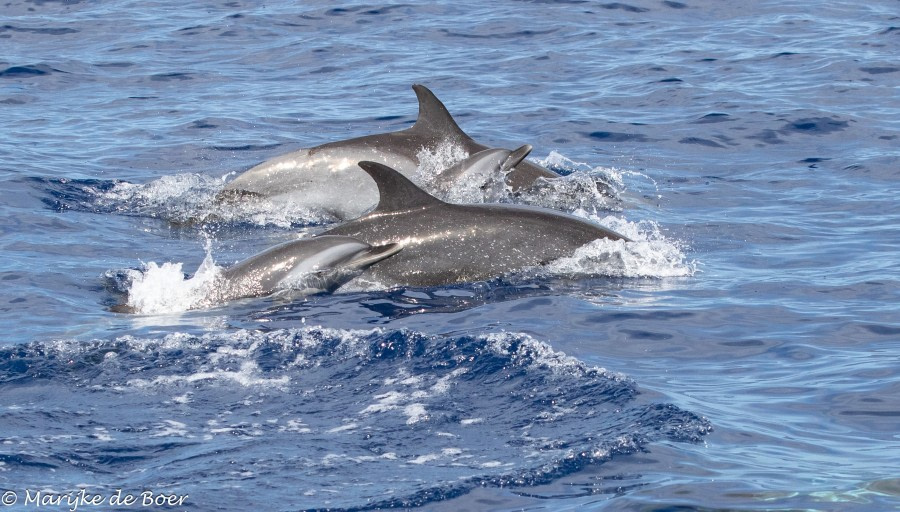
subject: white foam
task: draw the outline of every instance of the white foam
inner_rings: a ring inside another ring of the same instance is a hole
[[[182,268],[182,263],[165,262],[160,265],[154,262],[145,263],[142,271],[128,271],[131,282],[127,290],[128,297],[127,304],[138,314],[167,314],[178,313],[204,306],[223,269],[215,264],[211,252],[211,242],[207,239],[205,257],[192,277],[185,278]]]
[[[148,388],[186,384],[193,384],[205,381],[215,381],[236,383],[244,387],[274,387],[283,388],[290,383],[290,377],[284,376],[273,378],[264,378],[259,376],[259,366],[253,361],[241,361],[239,370],[235,371],[224,369],[211,369],[197,372],[187,375],[169,375],[157,376],[152,379],[132,379],[127,382],[129,386],[137,388]]]
[[[568,276],[597,275],[616,277],[652,277],[657,278],[693,276],[697,270],[697,261],[688,260],[680,242],[669,239],[662,234],[657,223],[650,221],[633,222],[614,216],[608,216],[601,218],[583,211],[574,212],[627,237],[632,241],[599,239],[579,248],[570,256],[558,259],[550,263],[539,271],[552,275]]]
[[[461,146],[449,141],[443,141],[432,150],[423,147],[417,154],[419,164],[414,179],[416,183],[430,191],[435,188],[435,182],[445,170],[468,157],[468,152]]]
[[[418,403],[413,403],[404,407],[404,413],[407,417],[406,424],[411,425],[428,419],[429,417],[425,408],[424,404]]]
[[[99,441],[107,442],[115,440],[109,433],[107,429],[103,427],[95,427],[94,430],[95,431],[92,435],[93,438]]]
[[[217,201],[216,196],[222,189],[228,176],[217,178],[199,174],[177,174],[164,176],[144,184],[119,182],[108,191],[99,195],[97,201],[99,206],[121,212],[160,218],[181,224],[203,224],[209,222],[243,222],[261,226],[273,226],[286,228],[299,224],[319,224],[336,220],[330,213],[321,211],[313,211],[300,205],[288,197],[262,198],[248,197],[230,201]]]
[[[359,427],[357,423],[347,423],[347,424],[327,430],[326,433],[338,433],[350,431],[354,430]]]
[[[134,184],[126,182],[119,182],[101,196],[103,200],[111,203],[150,206],[166,204],[173,199],[182,199],[186,196],[196,195],[200,192],[218,189],[224,184],[224,178],[215,178],[199,174],[178,174],[164,176],[145,184]]]
[[[597,372],[610,379],[617,381],[631,381],[628,377],[623,374],[609,371],[600,367],[589,367],[579,360],[553,348],[548,344],[537,340],[526,334],[503,332],[499,333],[491,333],[484,336],[486,347],[499,355],[509,358],[512,363],[517,364],[521,361],[529,365],[548,369],[556,375],[566,375],[581,374],[585,372]],[[481,422],[477,419],[470,422],[475,423]]]
[[[411,464],[421,465],[426,463],[440,459],[442,455],[435,453],[429,454],[421,455],[412,459],[409,459],[407,462]]]
[[[142,272],[136,272],[132,278],[132,284],[128,291],[128,305],[138,314],[165,314],[178,313],[199,307],[205,300],[216,279],[221,273],[221,268],[202,264],[194,276],[186,279],[182,271],[182,263],[167,262],[160,265],[154,262],[146,263]]]
[[[460,458],[466,458],[464,457],[459,457],[463,454],[463,450],[454,447],[442,449],[440,453],[432,453],[426,454],[407,460],[407,463],[412,464],[421,465],[426,463],[449,458],[453,459]]]
[[[300,434],[311,433],[312,431],[309,427],[298,418],[289,420],[286,425],[279,426],[278,431],[281,432],[299,433]]]
[[[395,391],[390,391],[390,392],[374,396],[377,401],[363,409],[360,413],[363,414],[380,413],[390,411],[396,409],[405,397],[405,394]]]
[[[187,424],[173,420],[163,420],[163,423],[156,425],[157,431],[150,435],[150,437],[170,437],[174,436],[181,437],[194,437],[189,434]]]

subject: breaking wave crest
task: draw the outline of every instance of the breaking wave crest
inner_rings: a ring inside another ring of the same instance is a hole
[[[110,341],[33,343],[0,349],[0,382],[6,384],[6,435],[20,455],[5,460],[23,482],[30,479],[63,488],[87,483],[98,492],[122,487],[180,487],[191,494],[193,503],[215,503],[227,510],[243,510],[275,502],[285,508],[367,509],[416,506],[456,496],[480,486],[525,487],[548,482],[623,454],[644,450],[653,442],[698,442],[712,429],[707,420],[672,405],[643,400],[635,383],[624,375],[589,366],[525,334],[504,333],[475,336],[431,336],[404,330],[353,330],[306,328],[269,331],[238,331],[193,335],[179,332],[159,338],[124,336]],[[240,482],[247,478],[267,481],[272,494],[249,496],[241,493]],[[369,484],[371,474],[392,475],[375,486]],[[202,483],[193,484],[198,468],[203,470]]]

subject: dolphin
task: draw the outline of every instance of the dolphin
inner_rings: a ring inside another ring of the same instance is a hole
[[[323,235],[339,235],[353,237],[371,245],[398,244],[404,248],[399,254],[370,267],[361,276],[386,286],[432,286],[485,280],[527,267],[540,265],[571,254],[579,247],[600,238],[629,241],[626,237],[589,221],[557,211],[537,207],[500,204],[483,204],[463,205],[446,203],[425,192],[397,171],[381,163],[363,161],[358,164],[375,182],[380,195],[377,207],[369,214],[326,231]]]
[[[373,246],[351,237],[331,235],[322,235],[288,242],[275,246],[248,258],[223,271],[204,302],[218,304],[241,298],[265,296],[279,290],[287,290],[305,295],[333,291],[350,280],[363,270],[374,264],[398,253],[401,249],[400,244],[392,243]]]
[[[212,307],[237,299],[264,296],[280,291],[286,291],[293,295],[306,295],[333,291],[358,275],[366,268],[399,252],[401,248],[399,244],[391,243],[373,246],[352,237],[326,235],[291,241],[270,248],[246,259],[221,272],[217,271],[211,260],[204,262],[192,278],[187,279],[185,283],[194,283],[181,290],[169,292],[186,294],[173,301],[171,311],[167,302],[163,303],[164,312],[169,312]],[[110,308],[113,312],[130,313],[155,311],[158,293],[151,293],[152,299],[149,303],[145,301],[144,293],[134,288],[141,283],[132,283],[123,302]],[[110,276],[112,285],[119,276]],[[154,283],[149,289],[160,286]]]
[[[424,151],[435,153],[441,145],[450,144],[460,148],[470,155],[490,148],[475,141],[460,128],[442,102],[425,86],[416,83],[412,87],[418,97],[419,109],[417,120],[412,127],[400,131],[371,135],[323,144],[309,149],[302,149],[270,159],[242,173],[224,187],[219,196],[220,200],[250,196],[274,197],[289,194],[303,206],[327,213],[341,220],[356,218],[378,202],[378,191],[369,180],[359,179],[355,172],[358,161],[377,161],[389,166],[410,177],[415,174],[420,164],[419,154]],[[522,160],[508,174],[505,181],[514,191],[531,185],[538,177],[553,178],[559,176],[538,164]]]
[[[506,178],[515,168],[532,151],[532,146],[526,144],[512,151],[498,148],[482,150],[474,154],[446,169],[439,171],[428,183],[431,192],[442,199],[452,202],[484,202],[479,199],[489,200],[494,199],[505,191]],[[479,200],[473,201],[473,193],[477,194]],[[463,196],[458,198],[453,196]]]

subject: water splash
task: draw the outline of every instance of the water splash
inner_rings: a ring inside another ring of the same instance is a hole
[[[537,271],[542,275],[574,277],[578,276],[641,277],[660,278],[693,276],[697,271],[698,263],[694,260],[689,260],[685,253],[683,243],[666,237],[656,222],[650,221],[631,222],[616,216],[599,217],[581,210],[574,213],[628,237],[631,241],[603,239],[598,239],[576,250],[573,255],[555,260]]]
[[[38,180],[50,195],[44,202],[56,210],[71,210],[145,217],[163,220],[173,225],[209,229],[227,225],[248,225],[256,227],[274,227],[287,229],[334,222],[336,218],[327,212],[315,211],[299,206],[288,198],[233,198],[223,201],[216,198],[228,177],[217,178],[199,174],[177,174],[164,176],[143,184],[137,184],[115,180],[108,181],[88,180]]]
[[[413,180],[429,189],[434,188],[433,184],[440,176],[443,171],[468,157],[469,155],[465,148],[450,141],[444,141],[433,148],[422,147],[417,154],[419,164]]]
[[[570,212],[581,210],[597,213],[605,211],[624,211],[625,204],[622,198],[627,189],[624,177],[631,172],[603,166],[593,167],[586,163],[576,162],[553,150],[547,157],[538,163],[560,174],[560,178],[550,179],[539,179],[532,185],[519,193],[516,198],[518,202]]]
[[[444,170],[468,156],[463,149],[451,144],[443,144],[433,152],[424,150],[418,155],[422,163],[415,177],[418,184],[443,201],[459,204],[502,203],[534,205],[569,212],[581,209],[596,212],[614,210],[620,212],[624,207],[621,197],[626,188],[624,181],[625,171],[601,167],[592,168],[586,164],[575,162],[554,151],[547,158],[537,162],[561,175],[555,179],[540,178],[528,187],[515,191],[508,187],[499,172],[477,175],[470,172],[450,183],[444,183],[440,179]]]
[[[114,283],[111,287],[126,297],[126,303],[119,310],[148,315],[173,314],[212,305],[209,299],[212,291],[218,283],[223,269],[215,264],[211,250],[211,239],[207,238],[205,246],[205,257],[194,274],[189,277],[184,274],[181,262],[165,262],[161,264],[154,262],[144,263],[141,270],[129,269],[118,271],[108,271],[104,276],[107,281]]]

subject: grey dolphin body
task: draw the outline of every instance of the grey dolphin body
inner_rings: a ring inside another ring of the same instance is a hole
[[[340,219],[356,218],[378,202],[377,190],[371,181],[359,177],[356,168],[359,161],[376,161],[392,167],[407,176],[413,176],[419,165],[419,153],[424,150],[434,152],[443,144],[452,144],[462,148],[470,155],[490,148],[475,141],[460,129],[446,108],[426,86],[415,84],[413,88],[418,98],[419,110],[417,121],[412,127],[401,131],[372,135],[328,143],[308,149],[303,149],[267,160],[243,173],[225,186],[219,198],[249,195],[273,197],[289,194],[303,206],[315,211],[327,212]],[[507,183],[515,190],[532,184],[539,177],[554,178],[558,175],[534,163],[522,161],[507,175]]]
[[[369,268],[364,275],[384,285],[430,286],[484,280],[527,267],[544,264],[555,259],[572,254],[574,250],[594,240],[603,238],[628,240],[622,235],[582,219],[556,211],[534,207],[506,205],[460,205],[445,203],[423,191],[395,170],[376,162],[360,162],[360,166],[375,180],[380,196],[377,208],[370,214],[332,229],[323,234],[350,236],[370,244],[400,243],[403,247],[402,252]]]
[[[334,290],[354,277],[364,269],[399,252],[401,246],[392,243],[376,246],[372,246],[357,239],[344,236],[317,236],[310,238],[287,242],[266,250],[238,263],[224,271],[204,302],[220,304],[234,299],[267,295],[281,289],[289,289],[294,292],[308,294]]]

